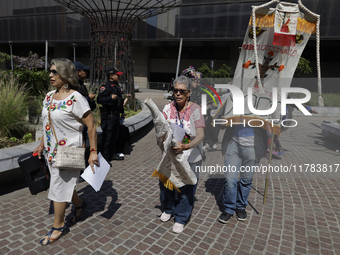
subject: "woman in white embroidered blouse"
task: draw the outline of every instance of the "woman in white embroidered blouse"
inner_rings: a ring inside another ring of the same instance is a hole
[[[97,146],[97,135],[94,120],[90,108],[86,99],[77,91],[78,85],[76,70],[74,65],[69,59],[53,59],[51,62],[51,71],[49,76],[51,84],[56,90],[47,93],[43,105],[42,117],[44,130],[44,134],[41,140],[41,144],[34,150],[41,158],[41,152],[46,155],[51,176],[48,197],[53,201],[54,209],[54,222],[51,231],[46,234],[40,242],[43,245],[51,244],[67,233],[69,229],[64,219],[67,205],[71,201],[75,207],[73,213],[72,221],[76,222],[87,207],[86,203],[77,194],[75,190],[78,181],[80,170],[68,169],[57,169],[54,164],[58,146],[77,147],[82,147],[83,142],[82,129],[84,123],[88,128],[90,147],[90,155],[88,161],[94,172],[93,165],[98,165]],[[49,124],[48,111],[50,111],[52,122],[54,129],[51,128],[51,122]],[[59,141],[56,143],[55,134]]]
[[[180,76],[174,82],[174,91],[175,101],[165,106],[163,110],[163,114],[168,121],[176,124],[185,129],[186,134],[182,143],[178,143],[178,146],[172,148],[175,153],[179,153],[183,152],[187,157],[192,170],[198,178],[198,173],[194,172],[196,167],[202,165],[202,157],[200,148],[202,147],[202,141],[204,137],[204,129],[205,125],[200,106],[190,101],[191,85],[191,81],[188,77]],[[189,221],[192,211],[197,184],[193,185],[186,185],[178,189],[182,192],[172,191],[164,187],[163,183],[160,181],[160,197],[164,210],[160,218],[160,220],[164,222],[170,220],[172,213],[174,216],[175,223],[173,227],[173,232],[178,233],[182,232],[185,224]]]

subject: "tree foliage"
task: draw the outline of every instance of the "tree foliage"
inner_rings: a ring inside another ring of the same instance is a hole
[[[300,57],[300,59],[296,69],[296,74],[299,75],[301,73],[306,73],[304,74],[312,73],[312,68],[310,66],[310,61],[302,57]]]
[[[224,63],[219,69],[215,71],[210,69],[207,63],[203,63],[201,67],[197,69],[200,73],[201,72],[204,78],[230,78],[230,77],[232,73],[232,68]]]

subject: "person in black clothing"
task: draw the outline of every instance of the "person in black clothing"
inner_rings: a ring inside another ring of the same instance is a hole
[[[122,90],[118,83],[120,77],[123,73],[112,67],[107,70],[108,81],[100,87],[100,90],[97,99],[97,103],[103,105],[100,109],[101,113],[102,142],[102,147],[101,152],[106,161],[110,162],[112,160],[119,160],[119,156],[115,155],[116,145],[120,123],[120,118],[124,118],[124,112],[123,103],[124,103]]]
[[[81,94],[86,98],[89,104],[91,111],[92,111],[96,108],[96,104],[94,100],[95,96],[94,92],[89,94],[87,89],[85,85],[84,86],[84,81],[87,77],[87,72],[85,72],[91,68],[89,66],[85,66],[80,62],[75,62],[73,63],[76,69],[78,77],[79,90],[77,91]],[[84,125],[82,133],[83,137],[83,140],[86,144],[87,136],[87,127],[88,126]]]
[[[173,91],[173,87],[174,89],[173,85],[174,79],[173,77],[169,83],[168,90],[168,92]]]
[[[87,77],[87,72],[85,72],[91,68],[88,66],[84,66],[82,63],[78,62],[74,62],[78,76],[78,81],[79,87],[80,87],[78,91],[86,98],[90,106],[92,112],[96,108],[96,104],[94,100],[95,96],[95,94],[93,93],[88,93],[88,91],[85,85],[84,86],[84,81]]]

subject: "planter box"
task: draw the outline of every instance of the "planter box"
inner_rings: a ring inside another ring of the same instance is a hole
[[[337,142],[340,144],[340,124],[336,122],[324,120],[322,124],[321,123],[322,134],[327,138]]]

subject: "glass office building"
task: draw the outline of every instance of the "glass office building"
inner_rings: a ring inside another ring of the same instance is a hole
[[[183,38],[183,46],[180,69],[182,70],[190,65],[199,67],[204,63],[210,64],[210,60],[215,60],[215,68],[219,68],[224,63],[235,68],[238,56],[238,47],[242,45],[243,38],[251,15],[251,6],[263,4],[268,1],[202,0],[183,0],[181,6],[168,12],[139,22],[132,30],[132,36],[134,51],[134,67],[135,79],[140,82],[167,82],[175,76],[180,38]],[[0,51],[9,53],[9,42],[12,42],[13,55],[27,56],[28,51],[36,52],[40,55],[45,55],[45,42],[48,41],[48,58],[65,57],[73,60],[74,49],[77,61],[81,61],[85,64],[90,64],[90,24],[85,18],[51,0],[1,0],[0,17]],[[312,11],[321,15],[321,56],[323,77],[336,77],[335,64],[335,55],[340,38],[340,2],[336,0],[302,0],[303,4]],[[313,35],[302,56],[311,61],[315,67],[315,38]],[[76,47],[71,46],[76,43]]]

